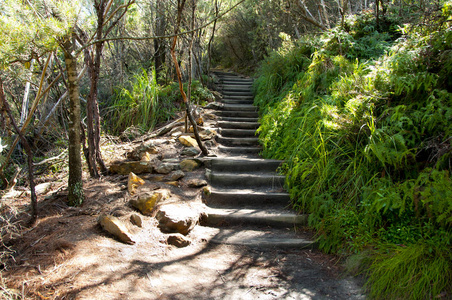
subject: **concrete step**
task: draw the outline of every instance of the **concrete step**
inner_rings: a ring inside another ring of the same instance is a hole
[[[211,188],[211,194],[204,198],[204,203],[211,207],[247,207],[251,206],[258,207],[272,207],[276,206],[285,207],[289,205],[290,201],[290,197],[288,193],[275,191],[265,191],[254,189],[225,189]]]
[[[225,117],[219,116],[219,118],[221,121],[230,122],[241,122],[256,123],[258,122],[258,118],[253,118],[235,117]]]
[[[264,188],[276,190],[283,188],[285,180],[285,176],[274,174],[263,173],[261,174],[255,173],[257,174],[245,173],[241,174],[233,173],[220,173],[211,171],[208,178],[212,187],[225,188]]]
[[[253,96],[253,95],[252,91],[223,91],[222,95],[223,94],[226,97],[233,96],[248,97]]]
[[[254,101],[254,96],[252,95],[245,96],[229,95],[223,95],[223,99],[226,100],[250,100]]]
[[[251,78],[245,78],[237,76],[221,76],[220,79],[221,82],[240,82],[253,83],[254,80]]]
[[[254,137],[258,135],[254,129],[249,130],[247,129],[223,129],[221,128],[220,127],[219,132],[223,137]]]
[[[257,111],[228,111],[220,110],[222,111],[217,111],[214,113],[218,116],[223,117],[232,117],[236,118],[238,117],[245,118],[258,118],[259,115]]]
[[[219,102],[226,104],[243,104],[252,105],[254,104],[254,100],[252,99],[246,100],[231,100],[223,99]]]
[[[235,172],[240,173],[265,172],[274,173],[279,167],[282,163],[282,160],[262,159],[263,158],[249,159],[225,158],[209,158],[204,161],[207,168],[208,168],[214,172],[224,172],[231,173]]]
[[[260,124],[256,122],[257,123],[247,122],[234,122],[222,121],[218,121],[217,124],[218,127],[225,129],[251,129],[256,130],[258,127],[259,129]]]
[[[257,112],[257,107],[254,106],[249,104],[225,104],[220,106],[223,111],[250,111]]]
[[[223,90],[222,88],[223,93],[232,92],[251,92],[251,86],[243,85],[233,85],[227,84],[229,85],[223,85]]]
[[[206,211],[206,215],[204,225],[211,226],[223,226],[246,225],[269,226],[288,228],[292,228],[295,226],[303,226],[307,225],[308,215],[299,215],[291,211],[281,209],[281,210],[251,209],[216,208],[208,208]]]
[[[219,134],[216,137],[217,142],[223,145],[228,146],[241,146],[245,147],[249,146],[253,146],[255,147],[259,145],[258,137],[254,137],[250,138],[251,137],[244,138],[228,137],[224,137]]]
[[[291,229],[265,228],[262,230],[256,230],[256,228],[241,227],[223,228],[218,228],[199,226],[196,232],[200,232],[207,241],[214,244],[223,244],[244,246],[261,249],[268,248],[293,249],[312,248],[317,246],[309,234],[298,233]]]
[[[244,147],[237,146],[235,147],[221,146],[221,145],[217,148],[221,151],[220,152],[232,155],[256,155],[256,156],[262,151],[262,147],[258,146]]]

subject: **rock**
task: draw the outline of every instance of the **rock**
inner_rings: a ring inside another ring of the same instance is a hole
[[[179,170],[175,171],[171,174],[171,175],[167,177],[168,179],[168,180],[172,181],[176,181],[184,177],[185,177],[185,173],[183,171]]]
[[[145,152],[147,153],[143,154],[140,160],[140,161],[144,161],[148,162],[152,160],[152,158],[150,154],[151,153]]]
[[[137,187],[144,184],[145,182],[145,181],[133,173],[131,172],[128,177],[128,190],[129,194],[133,195],[135,192]]]
[[[195,188],[206,186],[208,184],[206,180],[198,179],[194,178],[196,179],[191,179],[187,181],[187,185],[190,187]]]
[[[169,174],[173,169],[174,168],[173,165],[167,163],[163,163],[156,167],[155,166],[155,171],[160,174]]]
[[[211,188],[210,186],[206,186],[202,189],[203,195],[208,196],[211,194]]]
[[[47,183],[43,183],[36,185],[35,189],[35,193],[38,195],[42,195],[48,193],[50,190],[52,186],[52,183],[50,182],[45,182]]]
[[[168,181],[170,182],[166,182],[165,184],[177,187],[180,187],[180,185],[178,181]]]
[[[98,221],[102,228],[122,242],[129,244],[133,244],[136,242],[134,241],[133,241],[132,237],[129,231],[125,225],[117,218],[113,216],[105,214],[103,214],[99,216]]]
[[[187,160],[183,160],[180,164],[180,167],[182,171],[186,172],[190,172],[194,170],[200,166],[200,164],[198,161],[191,159],[185,159]]]
[[[152,173],[153,168],[153,164],[151,162],[147,161],[133,161],[129,162],[126,162],[114,164],[110,166],[110,172],[119,174],[124,175],[126,175],[132,172],[136,174],[148,173]]]
[[[179,136],[179,140],[184,146],[191,147],[198,147],[196,140],[191,137],[187,135],[181,135],[183,136]]]
[[[213,130],[207,129],[200,132],[199,131],[199,135],[201,139],[201,140],[206,141],[204,140],[209,140],[215,137],[217,133]]]
[[[142,226],[142,218],[137,214],[132,214],[130,217],[130,219],[131,223],[141,228]]]
[[[183,155],[188,156],[192,156],[192,157],[197,155],[201,152],[199,150],[194,147],[187,147],[189,148],[184,148],[181,153]]]
[[[167,240],[166,240],[168,245],[172,245],[177,247],[180,248],[185,247],[191,244],[191,240],[188,239],[188,238],[181,234],[172,234],[168,236]]]
[[[160,207],[160,208],[155,217],[159,222],[159,227],[163,233],[180,233],[186,235],[193,229],[198,222],[199,218],[199,213],[193,209],[185,205],[169,204]]]
[[[132,151],[127,154],[127,157],[132,160],[144,160],[144,157],[150,157],[151,154],[158,154],[158,151],[156,147],[151,143],[142,143]]]
[[[132,200],[131,199],[130,204],[137,209],[144,215],[151,215],[156,205],[160,202],[167,199],[171,196],[171,192],[169,190],[165,189],[161,189],[154,192],[147,192],[140,195],[139,195],[137,200]]]

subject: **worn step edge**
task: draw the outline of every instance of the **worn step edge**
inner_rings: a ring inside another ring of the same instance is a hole
[[[220,128],[219,131],[220,134],[224,137],[248,137],[250,138],[255,137],[259,135],[260,134],[256,133],[256,130],[252,129],[227,129]]]
[[[260,158],[252,159],[223,158],[222,158],[210,158],[205,160],[205,166],[215,172],[223,172],[227,171],[232,172],[255,172],[262,171],[277,172],[278,167],[284,162],[280,160],[264,159]]]
[[[258,123],[258,118],[254,118],[240,117],[229,117],[219,116],[219,120],[223,121],[234,122],[245,122],[254,123]]]
[[[248,137],[246,138],[226,137],[223,136],[219,134],[216,137],[216,141],[221,144],[223,145],[230,146],[259,146],[259,141],[257,137],[255,138]]]
[[[234,122],[222,121],[218,121],[217,123],[217,127],[227,129],[251,129],[256,130],[258,127],[259,129],[260,124],[257,122],[251,123],[253,122]]]
[[[308,215],[299,215],[289,212],[277,212],[258,209],[232,209],[208,208],[206,211],[205,224],[212,226],[222,226],[241,225],[245,224],[250,225],[262,225],[280,227],[286,227],[290,228],[294,226],[303,226],[307,225]]]
[[[254,147],[242,147],[238,146],[234,147],[223,146],[219,145],[218,150],[224,153],[239,154],[258,154],[261,150],[262,152],[262,147],[258,146]]]
[[[233,206],[240,207],[248,206],[263,207],[271,207],[277,205],[284,207],[289,206],[290,202],[290,197],[288,193],[278,193],[257,191],[243,190],[237,190],[233,191],[222,189],[212,188],[210,194],[210,195],[204,197],[203,201],[206,205],[220,207],[229,207]]]

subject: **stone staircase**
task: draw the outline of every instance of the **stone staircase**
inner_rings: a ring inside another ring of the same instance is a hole
[[[218,118],[218,131],[217,140],[219,144],[217,157],[209,158],[206,163],[208,167],[206,174],[212,187],[210,195],[205,199],[205,203],[208,207],[207,216],[205,222],[207,226],[220,228],[219,232],[212,238],[210,242],[265,247],[305,247],[312,246],[312,241],[301,237],[294,231],[307,223],[307,216],[299,215],[288,209],[290,198],[283,186],[285,177],[276,172],[282,161],[263,159],[258,156],[261,150],[255,130],[259,127],[258,118],[258,109],[253,105],[252,80],[228,73],[215,72],[220,79],[220,86],[223,96],[222,102],[216,105],[216,114]]]

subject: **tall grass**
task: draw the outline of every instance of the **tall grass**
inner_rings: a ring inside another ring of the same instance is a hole
[[[149,74],[146,70],[142,70],[142,72],[134,76],[126,87],[118,87],[115,91],[114,101],[107,118],[110,122],[109,126],[110,130],[113,134],[121,134],[127,127],[134,126],[145,132],[153,129],[158,123],[166,121],[174,115],[176,109],[174,103],[170,103],[169,99],[165,97],[160,97],[161,87],[157,84],[155,70],[152,70]]]

